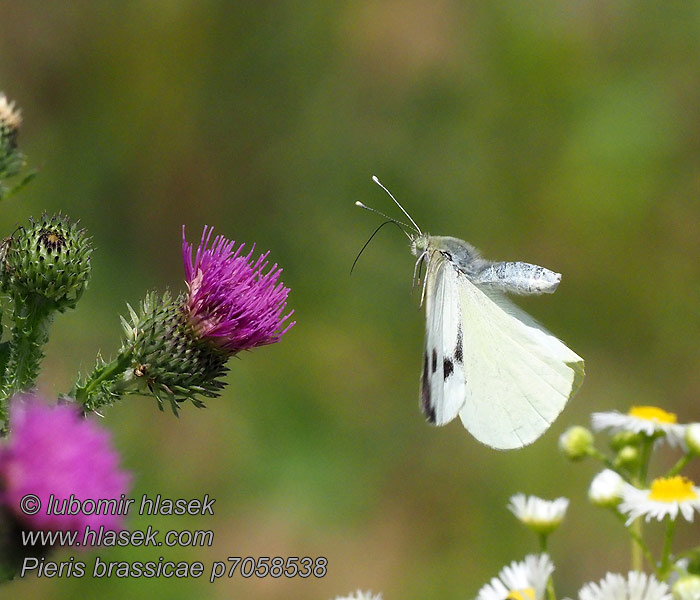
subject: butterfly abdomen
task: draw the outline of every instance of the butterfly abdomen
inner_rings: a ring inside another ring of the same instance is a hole
[[[554,293],[562,278],[560,274],[540,266],[522,262],[495,262],[485,267],[471,279],[474,284],[480,286],[487,286],[492,289],[515,294],[531,294]]]

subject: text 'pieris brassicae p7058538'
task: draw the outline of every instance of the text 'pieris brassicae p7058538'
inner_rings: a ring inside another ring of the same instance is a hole
[[[521,295],[554,293],[562,276],[543,267],[522,262],[493,262],[482,258],[474,247],[459,238],[424,234],[410,216],[377,178],[372,179],[382,187],[408,218],[411,224],[402,223],[360,202],[355,204],[381,215],[400,226],[410,239],[411,252],[417,257],[413,278],[424,263],[426,270],[421,301],[426,307],[426,335],[420,387],[420,405],[428,421],[436,425],[444,425],[459,415],[466,429],[480,442],[497,449],[520,448],[533,442],[546,431],[581,385],[584,374],[584,360],[507,298],[506,293]]]

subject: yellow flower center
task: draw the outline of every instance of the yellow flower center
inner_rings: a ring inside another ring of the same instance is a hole
[[[674,424],[678,421],[676,415],[654,406],[632,406],[627,415],[650,421],[654,421],[660,423],[669,423]]]
[[[648,499],[663,502],[669,502],[690,500],[694,500],[698,499],[698,495],[694,489],[692,481],[685,477],[681,476],[676,476],[668,478],[661,478],[655,479],[652,483]]]
[[[511,590],[505,598],[504,600],[536,600],[535,596],[535,592],[533,588],[527,588],[519,590]]]

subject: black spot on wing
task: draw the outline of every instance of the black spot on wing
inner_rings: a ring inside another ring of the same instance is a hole
[[[454,371],[454,365],[451,359],[446,357],[443,362],[443,374],[445,381]]]
[[[435,424],[436,418],[435,409],[431,402],[430,382],[428,369],[429,369],[427,350],[424,356],[423,370],[421,380],[421,408],[426,418],[430,423]]]
[[[463,364],[463,335],[462,328],[460,322],[458,330],[457,339],[454,354],[454,358],[457,363]]]
[[[437,354],[436,349],[433,349],[432,354],[432,373],[435,373],[437,368]]]

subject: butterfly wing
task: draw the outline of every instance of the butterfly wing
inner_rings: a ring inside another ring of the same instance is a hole
[[[517,448],[530,444],[545,432],[580,386],[584,375],[583,359],[500,293],[477,287],[462,273],[450,266],[455,273],[459,294],[460,309],[465,318],[463,333],[463,350],[466,382],[464,402],[459,411],[460,418],[469,432],[486,445],[499,449]]]
[[[428,256],[428,263],[426,277],[426,335],[421,382],[421,408],[428,421],[437,425],[444,425],[455,418],[465,402],[465,377],[463,347],[462,312],[463,308],[460,298],[458,272],[439,251],[431,251]]]

